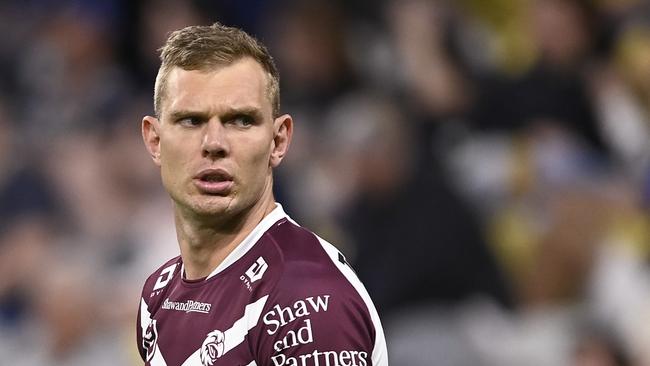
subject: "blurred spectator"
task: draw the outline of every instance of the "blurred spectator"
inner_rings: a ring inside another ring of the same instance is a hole
[[[574,359],[571,365],[576,366],[628,366],[632,364],[618,338],[604,330],[596,329],[593,327],[584,331],[585,335],[579,341],[574,352]]]
[[[537,61],[520,75],[487,77],[480,83],[478,99],[471,118],[479,129],[515,132],[535,127],[541,121],[562,128],[584,140],[593,149],[606,157],[610,151],[602,136],[602,132],[596,119],[593,103],[588,97],[587,86],[584,79],[595,40],[587,35],[597,33],[592,27],[594,14],[587,2],[568,0],[551,0],[547,1],[532,1],[530,7],[532,41],[537,51]]]
[[[109,25],[101,22],[100,18],[88,8],[71,6],[52,9],[50,15],[35,28],[34,41],[23,48],[16,65],[19,93],[22,99],[18,107],[19,115],[24,121],[18,125],[24,132],[28,143],[34,143],[35,147],[47,149],[47,144],[43,143],[47,136],[65,134],[68,130],[77,128],[98,129],[106,125],[115,117],[114,113],[128,95],[129,86],[123,78],[124,74],[116,62]]]
[[[192,24],[202,24],[207,22],[206,18],[192,2],[165,0],[148,0],[131,3],[131,17],[133,22],[127,26],[130,31],[125,33],[123,41],[127,46],[124,52],[126,57],[129,61],[133,79],[137,82],[140,87],[148,91],[154,83],[160,61],[157,50],[164,42],[168,33]]]
[[[388,4],[386,16],[389,20],[392,31],[393,42],[397,56],[398,66],[397,71],[404,90],[413,100],[408,103],[410,107],[422,110],[424,114],[434,117],[446,117],[460,113],[469,103],[469,90],[459,65],[452,56],[448,45],[451,16],[451,4],[443,1],[409,0],[407,1],[393,1]]]
[[[420,150],[413,143],[413,128],[404,117],[404,113],[384,98],[357,97],[346,100],[334,109],[333,119],[329,123],[332,132],[328,135],[330,157],[341,163],[331,165],[347,177],[353,177],[354,194],[349,199],[350,203],[343,216],[345,230],[356,245],[355,266],[381,312],[386,315],[412,305],[430,302],[452,304],[479,295],[489,296],[506,305],[509,301],[507,288],[482,238],[474,217],[467,210],[462,202],[448,186],[440,166],[417,155]]]

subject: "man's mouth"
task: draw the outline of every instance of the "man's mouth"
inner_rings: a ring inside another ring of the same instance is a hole
[[[198,173],[193,180],[194,185],[203,193],[213,195],[225,195],[229,194],[234,183],[233,178],[228,172],[222,169],[206,169]]]

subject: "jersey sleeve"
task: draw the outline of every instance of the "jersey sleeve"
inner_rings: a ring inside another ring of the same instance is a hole
[[[142,295],[139,303],[136,324],[136,336],[137,348],[142,360],[146,362],[149,360],[149,356],[151,352],[152,340],[151,318],[149,310],[149,305],[146,300],[144,293],[147,292],[147,285],[149,281],[147,281],[143,287]]]
[[[306,271],[291,274],[278,283],[277,287],[271,295],[261,319],[259,340],[256,358],[258,366],[306,366],[310,365],[369,366],[388,366],[387,355],[383,331],[373,304],[365,289],[345,260],[335,248],[325,247],[333,257],[331,274],[323,274],[316,271]]]
[[[136,328],[136,343],[137,349],[143,361],[146,361],[146,357],[143,346],[142,345],[143,337],[142,339],[143,333],[143,331],[141,325],[141,316],[142,316],[140,307],[138,307],[136,322],[135,324]]]
[[[136,320],[136,339],[138,352],[148,366],[153,357],[159,356],[157,341],[157,330],[155,321],[152,318],[152,311],[159,306],[160,299],[164,297],[159,295],[165,293],[167,285],[171,280],[179,271],[180,266],[179,257],[176,257],[166,263],[149,276],[143,286],[141,297],[138,306],[138,312]]]

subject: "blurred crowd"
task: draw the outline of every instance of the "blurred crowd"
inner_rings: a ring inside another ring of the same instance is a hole
[[[336,245],[347,255],[375,301],[386,331],[392,366],[649,366],[650,354],[650,0],[223,0],[217,1],[27,0],[0,2],[0,186],[0,361],[8,365],[141,365],[135,346],[135,320],[142,282],[149,273],[178,252],[170,202],[140,139],[141,116],[152,113],[153,84],[159,61],[156,53],[169,31],[191,24],[219,22],[245,29],[268,45],[281,72],[282,110],[295,118],[295,134],[290,154],[275,174],[277,198],[293,218]]]

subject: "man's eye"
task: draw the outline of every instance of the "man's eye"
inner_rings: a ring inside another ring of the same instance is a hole
[[[251,116],[245,115],[238,115],[233,118],[231,122],[234,124],[239,127],[248,127],[254,124],[254,120]]]
[[[193,127],[197,126],[201,124],[201,119],[200,119],[196,117],[185,117],[177,120],[177,123],[183,126],[188,127]]]

